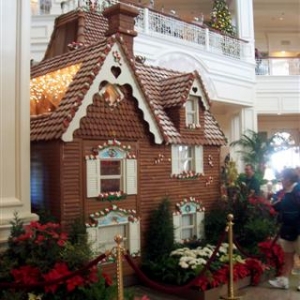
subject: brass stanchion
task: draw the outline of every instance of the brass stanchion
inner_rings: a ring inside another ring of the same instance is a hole
[[[119,234],[115,236],[114,239],[117,244],[116,250],[117,268],[117,278],[118,300],[124,300],[123,277],[123,271],[122,260],[122,256],[124,249],[121,245],[121,244],[123,241],[123,237]]]
[[[227,297],[221,297],[221,299],[232,300],[238,300],[243,298],[240,296],[234,296],[234,291],[233,272],[233,228],[232,228],[234,223],[233,222],[234,216],[231,214],[230,213],[227,217],[228,221],[226,230],[228,231],[228,244],[229,244],[228,248],[229,268],[229,273],[228,292]]]

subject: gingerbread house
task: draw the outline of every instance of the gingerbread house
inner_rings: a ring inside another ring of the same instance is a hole
[[[95,249],[102,251],[112,248],[114,234],[121,233],[125,238],[126,247],[133,253],[140,252],[141,238],[147,229],[150,212],[167,196],[173,206],[175,231],[175,238],[178,240],[195,236],[199,237],[203,234],[201,224],[204,217],[203,208],[208,208],[220,199],[220,147],[226,143],[224,135],[210,111],[211,102],[198,72],[183,73],[148,65],[140,58],[136,59],[133,54],[134,20],[138,13],[135,9],[125,4],[120,3],[105,10],[103,15],[77,10],[61,16],[56,21],[54,30],[44,61],[32,67],[31,78],[31,195],[33,207],[47,208],[65,227],[78,217],[84,218]]]

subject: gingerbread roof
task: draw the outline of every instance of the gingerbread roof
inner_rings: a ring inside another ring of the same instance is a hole
[[[44,75],[52,71],[76,64],[81,63],[80,69],[74,77],[72,82],[68,88],[57,109],[50,113],[34,116],[31,117],[31,141],[42,140],[60,139],[74,116],[84,97],[100,68],[103,62],[103,57],[109,50],[109,43],[105,40],[101,41],[88,47],[83,47],[68,53],[45,60],[36,66],[32,67],[31,76],[33,78]]]
[[[70,129],[70,125],[82,104],[87,101],[87,94],[92,85],[95,78],[99,73],[105,61],[112,51],[113,45],[118,45],[124,59],[132,77],[141,93],[138,102],[145,102],[142,105],[138,103],[139,108],[143,111],[144,120],[150,124],[150,131],[157,137],[156,142],[164,142],[168,144],[182,144],[225,145],[225,138],[218,124],[209,111],[210,102],[199,73],[184,73],[132,62],[130,55],[122,44],[122,40],[113,38],[107,39],[98,37],[98,43],[87,33],[86,37],[91,44],[70,52],[47,59],[32,68],[31,77],[35,78],[56,70],[76,64],[80,64],[79,69],[68,87],[57,108],[52,112],[31,117],[31,141],[62,139],[64,134]],[[201,100],[205,110],[204,117],[204,127],[190,132],[181,132],[172,121],[167,112],[169,108],[181,108],[190,94],[198,95],[201,88],[202,94]],[[81,135],[87,136],[100,135],[105,136],[104,129],[108,135],[114,131],[113,127],[100,127],[100,122],[86,123],[82,122],[82,127],[75,128],[71,133],[72,136],[75,131]],[[69,17],[73,14],[86,14],[86,24],[91,24],[90,26],[97,24],[98,14],[82,12],[71,12]],[[132,123],[132,130],[127,137],[138,138],[141,134]],[[89,103],[81,113],[80,119],[84,119]],[[91,33],[98,30],[91,28],[83,31]],[[126,115],[126,108],[120,112]],[[129,119],[124,115],[124,121]],[[122,126],[118,124],[119,132]],[[97,115],[97,108],[93,113]],[[202,134],[196,134],[201,130]],[[101,118],[101,114],[97,118]]]
[[[87,46],[98,42],[105,37],[105,33],[108,29],[108,23],[106,18],[101,14],[94,12],[90,11],[88,12],[84,11],[79,7],[78,9],[71,11],[56,18],[53,31],[45,54],[44,59],[47,59],[59,54],[59,55],[67,52],[67,43],[78,42],[82,43]]]

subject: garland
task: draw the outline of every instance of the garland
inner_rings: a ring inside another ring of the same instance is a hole
[[[202,202],[198,200],[194,197],[188,197],[190,198],[185,198],[181,201],[177,203],[176,204],[175,206],[177,211],[173,214],[175,215],[189,212],[186,210],[191,207],[188,206],[191,205],[196,208],[195,209],[196,212],[203,212],[205,211],[205,207],[202,206]]]
[[[174,178],[184,180],[196,179],[200,177],[201,176],[203,175],[200,173],[198,173],[194,171],[181,171],[183,172],[177,174],[173,174],[172,173],[171,178]]]
[[[98,197],[99,200],[102,201],[108,201],[119,200],[126,199],[127,195],[127,194],[122,191],[117,191],[119,192],[114,192],[100,193]]]
[[[119,206],[113,205],[109,208],[106,208],[103,210],[98,211],[89,215],[89,216],[92,221],[91,223],[87,223],[85,224],[87,228],[93,227],[97,227],[97,219],[103,217],[107,216],[110,212],[118,212],[128,217],[128,221],[132,223],[138,222],[140,219],[137,215],[137,214],[136,210],[128,210],[117,207]]]

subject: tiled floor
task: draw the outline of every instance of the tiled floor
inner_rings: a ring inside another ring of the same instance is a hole
[[[264,282],[259,285],[254,287],[250,286],[239,290],[234,296],[240,296],[242,300],[300,300],[300,292],[296,291],[296,288],[300,279],[299,274],[298,276],[292,275],[290,279],[290,288],[287,290],[276,289],[271,287],[268,282]],[[146,287],[141,286],[137,286],[134,288],[137,296],[147,295],[150,300],[188,300],[191,298],[184,297],[180,297],[172,295],[165,294],[158,292],[152,290]],[[212,299],[216,297],[211,297],[211,299],[204,299],[207,300],[219,300],[217,299]]]

